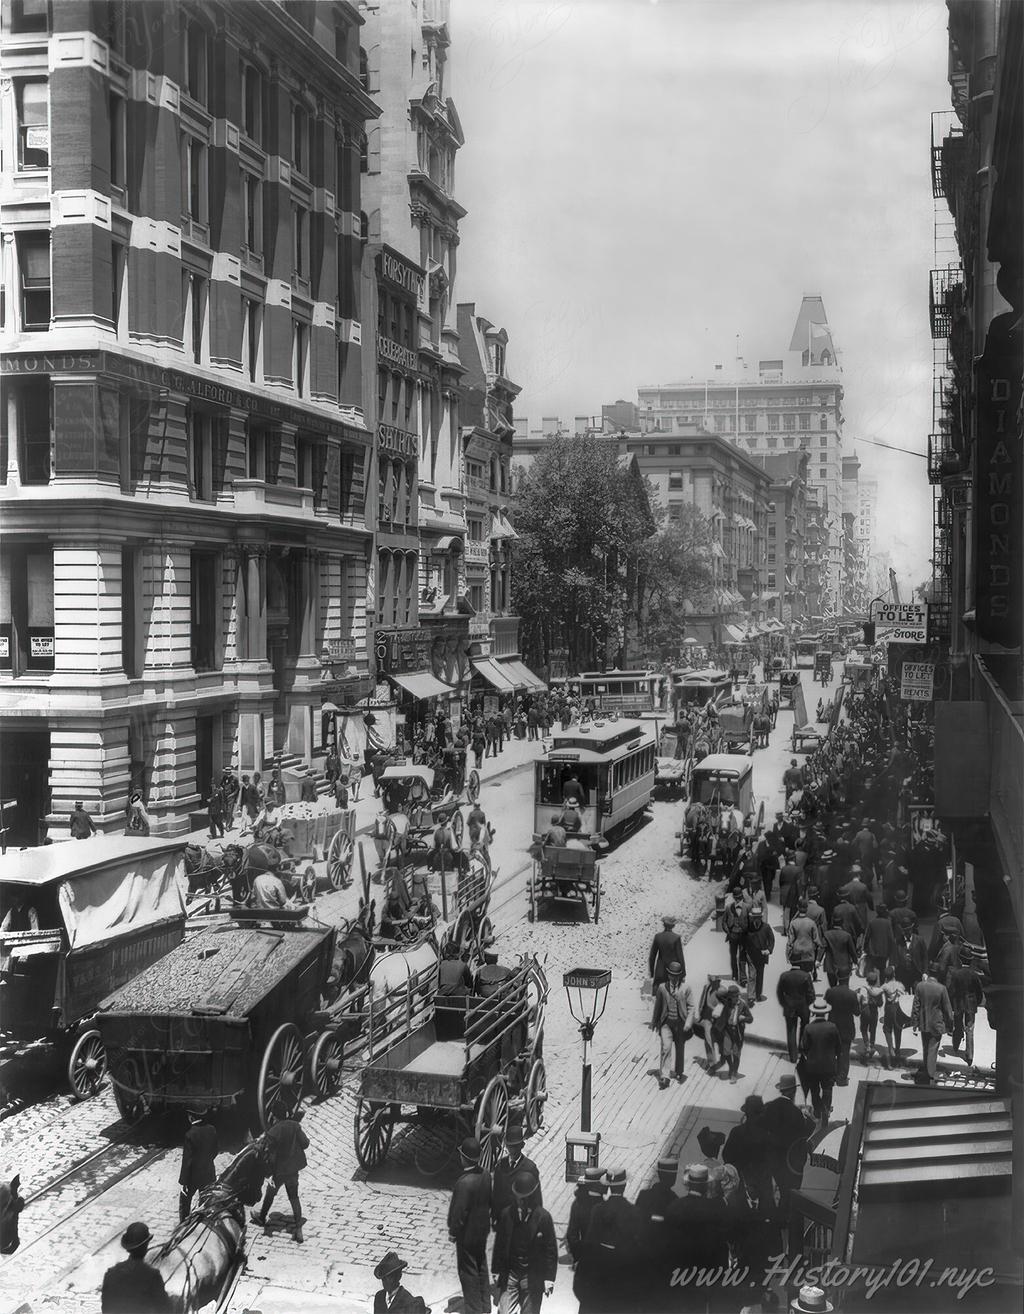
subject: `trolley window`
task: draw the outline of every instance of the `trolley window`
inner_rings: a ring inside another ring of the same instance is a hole
[[[562,808],[564,801],[564,786],[571,776],[575,775],[584,792],[583,807],[588,806],[592,801],[597,785],[597,767],[590,765],[581,765],[553,762],[538,764],[539,777],[537,799],[538,805]]]

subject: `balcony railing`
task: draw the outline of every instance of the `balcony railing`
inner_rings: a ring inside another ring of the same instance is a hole
[[[936,340],[948,339],[952,328],[953,320],[960,307],[963,297],[963,271],[959,264],[942,269],[933,269],[930,273],[930,308],[932,337]]]

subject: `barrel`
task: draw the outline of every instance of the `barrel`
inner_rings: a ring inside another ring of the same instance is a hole
[[[502,965],[486,965],[478,969],[475,982],[475,993],[481,997],[488,997],[496,993],[504,983],[513,975],[513,971],[510,967]]]

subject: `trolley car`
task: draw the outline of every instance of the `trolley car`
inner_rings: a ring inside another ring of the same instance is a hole
[[[599,843],[618,836],[641,821],[652,796],[655,778],[656,745],[651,724],[635,720],[608,721],[554,733],[551,749],[545,758],[535,763],[534,833],[545,834],[554,812],[561,811],[571,793],[579,800],[580,835]],[[572,776],[577,780],[578,789],[566,789]]]
[[[571,682],[578,686],[580,697],[585,706],[592,699],[599,713],[615,713],[619,715],[636,716],[641,713],[661,710],[660,693],[663,678],[661,674],[645,670],[613,670],[606,672],[584,672]]]

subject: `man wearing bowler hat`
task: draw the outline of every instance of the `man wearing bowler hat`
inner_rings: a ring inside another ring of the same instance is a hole
[[[606,1188],[604,1170],[597,1166],[585,1168],[583,1175],[577,1179],[577,1192],[571,1207],[566,1236],[566,1245],[575,1266],[581,1259],[591,1216],[595,1207],[604,1199]]]
[[[525,1170],[531,1172],[537,1180],[535,1204],[543,1206],[543,1202],[539,1171],[536,1164],[523,1154],[525,1139],[522,1125],[518,1122],[509,1124],[505,1139],[506,1152],[497,1162],[494,1169],[491,1202],[491,1214],[492,1224],[496,1229],[503,1210],[514,1203],[512,1184],[515,1174]]]
[[[426,1314],[427,1308],[422,1297],[413,1297],[402,1284],[402,1275],[408,1264],[392,1249],[384,1257],[374,1269],[374,1275],[382,1284],[383,1289],[375,1294],[373,1314]]]
[[[491,1303],[487,1264],[486,1245],[490,1230],[491,1176],[480,1166],[481,1146],[476,1137],[466,1137],[459,1146],[462,1171],[455,1184],[448,1214],[448,1233],[456,1248],[457,1269],[464,1299],[464,1314],[489,1314]]]
[[[669,1056],[674,1051],[674,1064],[673,1075],[678,1083],[685,1081],[685,1043],[692,1032],[695,1015],[693,992],[686,981],[682,964],[673,960],[667,967],[667,979],[659,984],[656,989],[651,1029],[658,1033],[660,1038],[659,1087],[664,1090],[670,1083],[665,1071]]]
[[[646,1266],[648,1280],[642,1293],[636,1293],[638,1306],[652,1313],[672,1308],[674,1293],[671,1287],[671,1276],[675,1263],[672,1231],[667,1223],[668,1211],[680,1199],[674,1190],[679,1168],[678,1159],[666,1157],[657,1162],[657,1180],[638,1194],[635,1207],[639,1230],[642,1263]]]
[[[557,1273],[558,1249],[552,1218],[539,1202],[539,1179],[532,1170],[521,1169],[514,1174],[511,1183],[512,1203],[504,1208],[499,1219],[492,1258],[492,1271],[508,1314],[538,1314],[544,1297],[552,1294]]]
[[[580,1314],[616,1314],[632,1305],[634,1300],[634,1270],[639,1254],[639,1240],[635,1207],[624,1198],[627,1179],[626,1170],[613,1168],[607,1171],[608,1197],[593,1210],[586,1238],[583,1258],[577,1270],[574,1292],[580,1302]]]
[[[666,980],[669,964],[674,962],[680,965],[685,976],[685,960],[681,938],[675,931],[676,919],[670,915],[662,917],[663,929],[654,936],[649,956],[648,973],[652,979],[652,984],[655,991],[660,983]]]
[[[814,1129],[814,1122],[795,1102],[797,1079],[792,1073],[783,1073],[776,1084],[779,1096],[764,1105],[759,1121],[769,1141],[768,1168],[778,1189],[780,1210],[787,1218],[790,1193],[800,1186],[807,1154],[807,1139]]]
[[[101,1300],[101,1314],[161,1314],[171,1309],[171,1302],[166,1292],[163,1279],[156,1269],[146,1263],[145,1257],[152,1241],[150,1230],[144,1222],[138,1221],[131,1224],[122,1235],[121,1244],[128,1254],[128,1258],[108,1269],[103,1277]]]
[[[179,1218],[183,1221],[190,1212],[193,1198],[197,1190],[213,1183],[216,1179],[215,1159],[218,1149],[218,1133],[202,1109],[194,1108],[188,1110],[189,1126],[184,1138],[180,1175]]]

